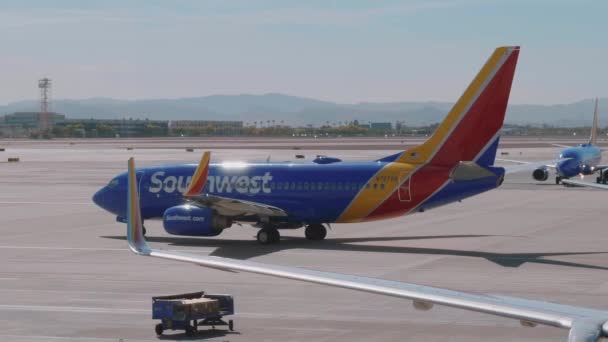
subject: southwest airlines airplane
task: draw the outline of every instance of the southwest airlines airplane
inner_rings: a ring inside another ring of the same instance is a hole
[[[555,144],[553,144],[559,147],[566,147],[559,154],[557,163],[551,164],[547,164],[535,170],[532,175],[535,180],[540,181],[544,181],[548,179],[549,173],[548,168],[554,168],[556,175],[555,181],[557,185],[561,182],[567,185],[588,186],[595,187],[608,188],[605,184],[608,182],[608,173],[604,172],[608,165],[600,165],[602,151],[597,145],[598,107],[598,99],[596,98],[595,103],[594,118],[590,138],[588,142],[575,147]],[[581,176],[594,174],[599,171],[599,175],[596,179],[596,184],[570,179],[579,175]]]
[[[209,164],[210,154],[205,152],[199,165],[189,164],[149,167],[138,169],[136,175],[140,198],[142,219],[162,218],[165,230],[170,234],[193,236],[216,236],[235,222],[247,222],[260,229],[256,237],[261,244],[276,243],[280,238],[278,230],[305,227],[305,237],[311,240],[323,240],[326,235],[325,224],[359,222],[385,219],[427,210],[463,199],[496,188],[503,183],[505,168],[494,166],[495,157],[519,53],[519,47],[501,47],[496,49],[432,136],[423,145],[371,162],[344,162],[334,158],[319,158],[311,163],[235,163]],[[128,175],[124,173],[113,179],[93,196],[94,203],[115,215],[119,221],[125,222],[127,214],[126,196]]]
[[[552,303],[499,295],[475,294],[409,283],[335,273],[318,271],[286,266],[279,266],[227,258],[197,255],[153,249],[148,245],[143,234],[143,224],[138,193],[138,184],[133,157],[129,161],[129,170],[125,185],[128,189],[123,200],[126,201],[127,239],[131,250],[136,254],[189,263],[220,270],[253,273],[343,288],[399,298],[412,300],[415,309],[425,311],[432,309],[435,304],[519,320],[523,327],[534,327],[540,324],[569,330],[567,342],[596,342],[602,337],[608,337],[608,311]]]

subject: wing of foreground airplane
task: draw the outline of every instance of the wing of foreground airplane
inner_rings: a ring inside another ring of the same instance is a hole
[[[608,336],[608,311],[604,311],[504,296],[468,293],[408,283],[336,273],[309,270],[295,267],[281,266],[217,257],[196,255],[152,249],[144,239],[135,171],[134,161],[132,157],[129,161],[128,214],[127,237],[130,249],[137,254],[184,262],[221,270],[247,272],[367,292],[412,300],[415,308],[426,311],[431,309],[434,304],[441,305],[520,320],[522,325],[530,327],[540,324],[561,328],[569,329],[568,342],[597,341],[600,336]]]
[[[608,190],[608,185],[606,184],[601,184],[597,183],[578,180],[572,179],[561,179],[562,183],[568,185],[584,187],[589,187],[601,189],[606,190]]]
[[[200,162],[193,176],[191,183],[184,196],[195,205],[213,208],[219,213],[226,216],[234,216],[257,215],[265,217],[282,216],[287,216],[286,212],[280,208],[264,204],[254,202],[228,198],[202,193],[202,190],[206,184],[209,171],[210,156],[210,152],[205,152],[202,157]]]

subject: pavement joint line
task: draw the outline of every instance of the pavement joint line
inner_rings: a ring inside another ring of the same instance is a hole
[[[22,249],[45,250],[72,250],[95,251],[129,251],[127,247],[123,248],[107,248],[85,247],[71,247],[35,246],[0,246],[0,250],[3,249]],[[209,251],[201,250],[172,249],[162,249],[166,251],[183,252],[204,254],[209,254]]]
[[[56,306],[34,305],[20,305],[0,304],[0,311],[4,310],[7,311],[24,311],[47,312],[63,312],[86,313],[97,313],[120,314],[149,314],[151,310],[135,309],[107,308],[97,307],[68,306]]]
[[[82,205],[88,205],[92,203],[88,202],[59,202],[53,201],[55,202],[45,201],[0,201],[0,204],[46,204],[63,205],[67,204]]]
[[[31,335],[20,335],[4,334],[0,334],[0,340],[5,340],[5,338],[9,338],[12,340],[22,340],[31,341],[32,339],[45,340],[73,341],[110,341],[115,342],[121,339],[118,337],[105,338],[87,337],[77,336],[79,337],[59,336]],[[155,339],[147,339],[143,340],[141,339],[125,338],[124,341],[132,342],[143,341],[149,341]]]

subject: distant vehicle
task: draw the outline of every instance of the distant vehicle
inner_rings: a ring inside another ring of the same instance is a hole
[[[351,223],[385,219],[427,210],[460,200],[498,187],[503,183],[505,168],[493,166],[519,53],[519,47],[499,47],[495,51],[431,137],[421,145],[371,162],[344,162],[336,158],[319,156],[309,163],[243,163],[209,164],[211,154],[205,153],[199,165],[189,164],[148,167],[137,170],[143,219],[162,218],[165,230],[170,234],[192,236],[216,236],[235,222],[247,222],[258,228],[257,240],[262,244],[275,243],[280,240],[279,229],[292,229],[306,226],[305,235],[308,240],[323,240],[327,233],[326,225],[332,223]],[[93,196],[93,202],[116,216],[123,223],[127,214],[127,174],[123,173],[113,179]]]
[[[577,146],[569,146],[558,144],[552,144],[552,145],[564,148],[559,154],[557,160],[553,163],[543,165],[532,172],[532,178],[538,181],[546,181],[549,177],[549,169],[555,169],[555,183],[559,184],[598,187],[608,189],[604,184],[608,183],[608,172],[604,172],[608,165],[600,165],[602,151],[597,145],[598,107],[598,100],[596,97],[593,124],[589,141]],[[599,171],[599,175],[596,179],[597,184],[571,179],[573,177],[591,175]],[[506,160],[510,161],[527,164],[528,162],[512,160]]]
[[[522,326],[534,327],[540,324],[569,330],[568,342],[598,341],[600,337],[608,337],[608,311],[498,295],[474,294],[409,283],[337,273],[324,272],[285,266],[278,266],[254,262],[227,258],[197,255],[177,252],[153,249],[148,245],[143,234],[142,214],[139,205],[138,189],[134,161],[132,157],[129,161],[128,188],[125,198],[128,204],[127,219],[127,238],[130,249],[136,254],[161,258],[175,261],[186,262],[214,269],[241,272],[247,272],[336,287],[412,300],[414,308],[423,311],[431,310],[435,304],[519,320]]]

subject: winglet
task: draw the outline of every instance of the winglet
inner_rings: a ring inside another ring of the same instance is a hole
[[[208,152],[204,152],[199,165],[194,174],[189,187],[183,196],[187,197],[195,196],[200,194],[206,183],[209,171],[210,152],[206,151]]]
[[[127,201],[128,205],[127,222],[127,238],[130,249],[136,254],[147,255],[150,253],[150,248],[145,240],[143,233],[143,224],[141,216],[141,212],[139,202],[139,196],[137,186],[137,182],[135,170],[134,158],[131,157],[128,162],[128,188]]]
[[[598,98],[595,99],[594,117],[593,122],[593,126],[591,131],[590,144],[595,145],[596,145],[597,141],[597,136],[598,116]]]

